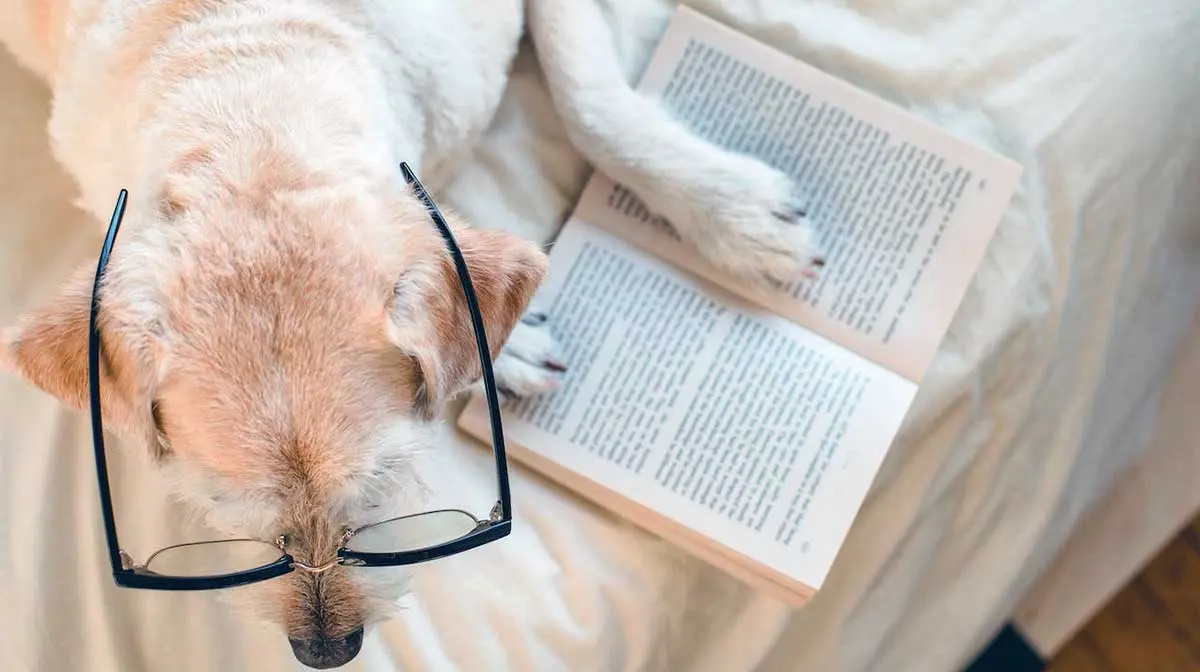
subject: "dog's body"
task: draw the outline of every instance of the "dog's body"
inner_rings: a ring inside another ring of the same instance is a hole
[[[296,559],[318,565],[333,554],[341,529],[420,509],[411,457],[428,442],[428,427],[447,398],[479,378],[473,338],[441,238],[398,175],[398,162],[407,160],[436,195],[493,120],[522,34],[531,33],[554,101],[575,146],[592,164],[630,187],[713,262],[740,276],[787,279],[810,274],[819,259],[786,177],[755,160],[730,154],[696,138],[630,89],[616,62],[597,0],[288,0],[5,0],[7,21],[0,36],[23,63],[44,76],[54,91],[50,135],[56,156],[78,181],[81,207],[106,222],[119,188],[130,189],[129,217],[113,256],[101,304],[106,420],[129,441],[144,443],[177,489],[220,532],[271,539],[284,534]],[[555,387],[554,343],[544,321],[520,319],[545,270],[539,246],[510,235],[459,226],[457,234],[481,299],[500,386],[522,395]],[[353,656],[345,634],[384,616],[403,588],[378,573],[339,568],[319,577],[300,572],[243,590],[296,641],[322,644],[296,653],[312,666],[338,664]],[[29,315],[5,336],[6,360],[33,383],[75,408],[86,408],[86,321],[93,264],[84,264],[56,302]]]

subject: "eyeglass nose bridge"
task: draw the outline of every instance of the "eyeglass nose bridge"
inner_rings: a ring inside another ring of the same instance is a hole
[[[339,554],[324,564],[318,565],[310,565],[301,561],[297,560],[289,554],[292,566],[303,571],[316,575],[322,574],[343,562],[343,558]],[[355,530],[346,527],[338,542],[339,552],[354,534]],[[281,535],[275,539],[275,544],[282,552],[287,553],[287,539],[285,535]]]
[[[336,557],[331,560],[319,566],[313,566],[294,559],[291,560],[294,567],[315,575],[318,575],[327,571],[340,563],[341,557]]]

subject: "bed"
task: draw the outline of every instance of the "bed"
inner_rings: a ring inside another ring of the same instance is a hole
[[[398,617],[371,631],[350,670],[461,670],[932,671],[960,669],[1003,622],[1088,511],[1144,448],[1157,419],[1157,399],[1200,296],[1200,10],[1194,0],[898,0],[692,0],[687,4],[1023,163],[1023,180],[907,420],[870,492],[824,589],[802,610],[790,610],[514,465],[515,534],[503,542],[422,567]],[[211,593],[171,594],[116,589],[108,575],[86,419],[8,375],[0,388],[0,670],[299,670],[281,634],[241,618]],[[75,188],[49,156],[44,131],[47,91],[6,55],[0,58],[0,324],[50,295],[70,269],[97,254],[100,230],[70,205]],[[486,225],[515,225],[528,236],[549,241],[582,187],[589,169],[567,144],[527,44],[521,54],[501,114],[475,157],[442,197]],[[205,534],[168,501],[136,458],[109,451],[119,529],[136,550]],[[607,0],[607,17],[630,79],[636,77],[673,7],[669,0]],[[469,483],[492,488],[487,450],[446,427],[444,451]]]

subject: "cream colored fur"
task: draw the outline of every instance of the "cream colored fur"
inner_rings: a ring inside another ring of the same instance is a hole
[[[788,279],[811,274],[820,260],[792,184],[773,168],[703,142],[633,90],[619,69],[597,0],[222,1],[213,0],[4,0],[0,39],[53,88],[53,111],[48,130],[56,156],[79,183],[79,206],[106,223],[119,188],[130,189],[130,205],[103,293],[101,319],[106,355],[103,386],[107,421],[128,443],[144,445],[179,494],[221,535],[288,536],[296,559],[319,564],[333,552],[341,529],[420,510],[426,500],[420,460],[444,400],[477,381],[479,368],[459,289],[436,230],[399,175],[398,162],[407,160],[436,195],[487,127],[499,103],[521,35],[530,32],[568,135],[586,159],[632,188],[713,262],[748,279]],[[499,384],[514,395],[552,390],[558,378],[552,316],[523,315],[546,267],[535,242],[467,226],[446,203],[483,304]],[[300,573],[236,591],[239,602],[281,625],[295,640],[334,642],[356,628],[384,618],[404,589],[404,574],[339,568],[319,578]],[[92,270],[85,265],[65,284],[62,296],[4,333],[8,366],[72,407],[86,408],[86,319]],[[307,664],[339,665],[355,653],[334,646]]]

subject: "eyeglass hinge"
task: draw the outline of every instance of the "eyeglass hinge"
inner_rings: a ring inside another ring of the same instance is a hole
[[[489,514],[489,519],[492,523],[501,520],[503,513],[502,503],[498,501],[491,510]]]
[[[122,549],[119,549],[118,553],[120,559],[122,570],[130,571],[138,568],[138,565],[128,553]]]

